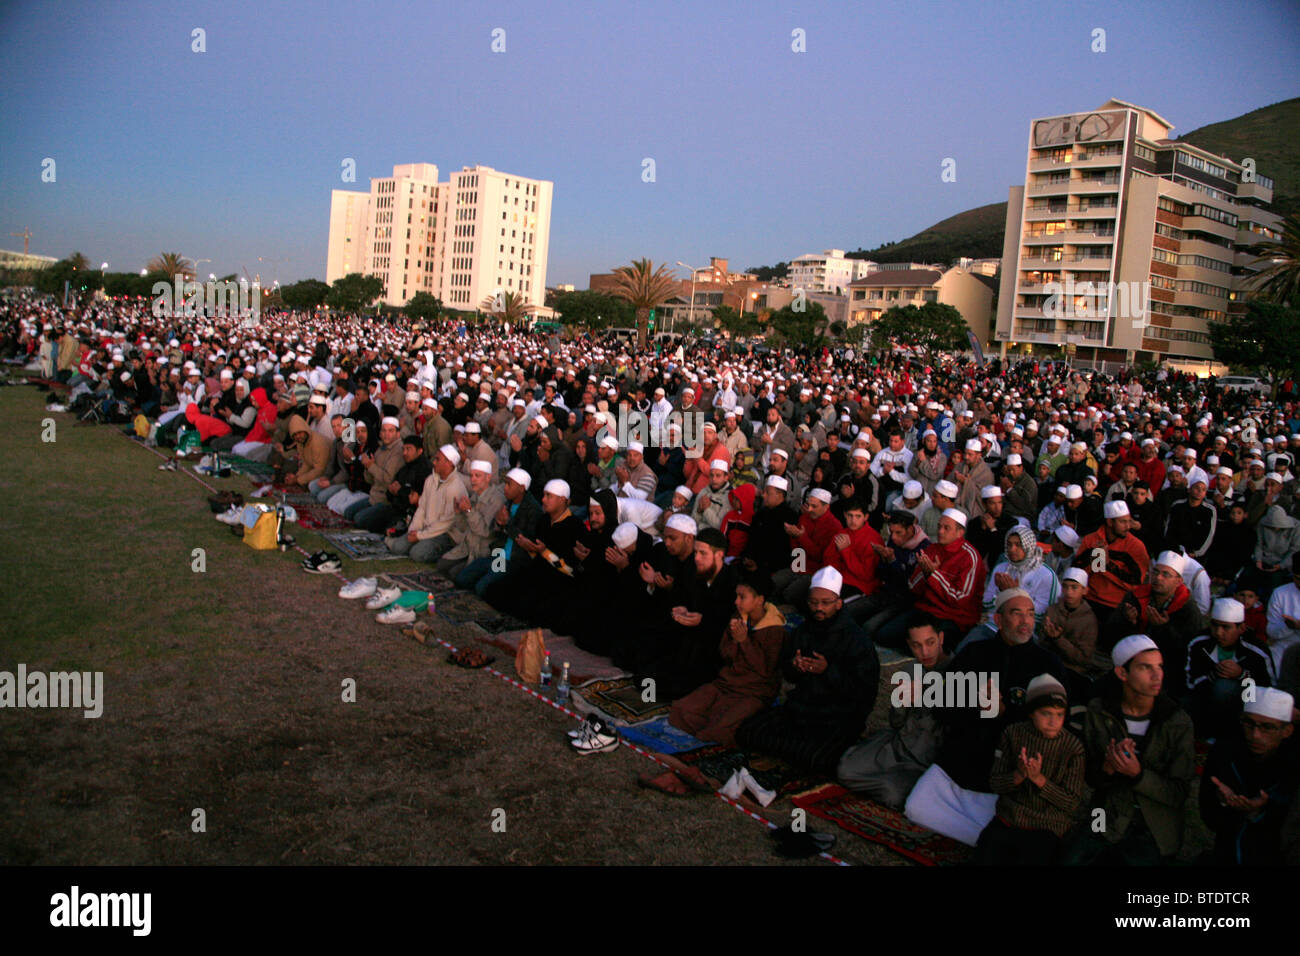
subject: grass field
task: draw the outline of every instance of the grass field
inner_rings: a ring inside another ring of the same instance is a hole
[[[44,394],[31,387],[0,388],[0,416],[7,424],[3,550],[0,598],[5,620],[0,669],[103,671],[105,712],[96,720],[66,709],[6,709],[0,720],[0,862],[24,864],[404,864],[776,864],[762,826],[709,795],[679,801],[636,788],[635,778],[654,764],[624,748],[608,754],[576,758],[564,742],[572,721],[485,672],[464,671],[446,662],[446,651],[416,644],[336,595],[338,578],[303,574],[295,553],[253,552],[211,517],[203,487],[184,474],[157,471],[158,459],[108,426],[75,426],[71,415],[44,412]],[[835,851],[858,863],[904,863],[888,851],[843,833]],[[350,676],[357,684],[357,702],[343,703],[341,683]],[[313,533],[295,529],[300,545],[315,551],[320,542]],[[444,623],[440,635],[458,645],[467,635]],[[206,833],[191,831],[196,807],[206,814]],[[205,550],[206,571],[191,570],[195,548]],[[505,810],[505,833],[490,828],[495,809]],[[42,442],[42,421],[55,420],[54,442]],[[771,808],[778,822],[789,821],[788,801]],[[345,561],[346,577],[377,568]],[[247,491],[247,481],[236,478],[216,484]],[[414,569],[404,562],[385,562],[382,571]]]

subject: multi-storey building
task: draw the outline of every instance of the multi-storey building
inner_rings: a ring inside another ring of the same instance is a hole
[[[1112,99],[1093,112],[1044,118],[1031,121],[1025,185],[1012,187],[1008,205],[996,337],[1005,351],[1064,350],[1087,362],[1168,361],[1176,366],[1203,367],[1212,360],[1209,325],[1244,307],[1243,298],[1254,271],[1249,245],[1279,235],[1280,217],[1268,211],[1273,183],[1250,163],[1238,162],[1168,138],[1173,125],[1151,110]]]
[[[467,167],[450,175],[449,181],[439,183],[437,165],[420,163],[395,166],[392,177],[372,179],[370,194],[335,190],[332,196],[327,282],[356,271],[379,277],[384,283],[383,302],[401,306],[420,291],[440,298],[447,308],[472,311],[499,293],[518,293],[529,306],[544,306],[552,182],[521,178],[483,166]],[[349,250],[361,247],[360,267],[350,267]]]
[[[789,262],[788,284],[793,288],[803,288],[806,292],[845,294],[853,281],[865,277],[878,268],[876,263],[860,259],[847,258],[843,249],[828,249],[819,254],[807,254],[796,257]]]
[[[936,303],[951,305],[959,311],[966,323],[983,345],[989,342],[993,296],[997,281],[984,272],[956,266],[946,269],[910,265],[909,269],[883,269],[851,283],[848,296],[848,327],[852,329],[878,320],[889,308]]]

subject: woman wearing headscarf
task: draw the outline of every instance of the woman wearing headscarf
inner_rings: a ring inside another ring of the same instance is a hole
[[[909,476],[921,483],[927,498],[932,494],[935,484],[944,477],[948,464],[948,457],[939,446],[939,435],[931,428],[927,428],[921,437],[920,445],[908,469]]]
[[[613,535],[618,523],[618,501],[612,490],[602,489],[590,498],[588,514],[574,547],[574,553],[578,561],[579,599],[558,610],[554,626],[557,631],[574,635],[587,650],[602,645],[602,634],[608,628],[609,612],[618,602],[616,591],[619,568],[609,563],[610,549],[614,546]]]
[[[733,488],[728,495],[733,508],[723,518],[720,529],[728,541],[727,556],[737,558],[742,555],[748,543],[750,528],[754,515],[757,487],[752,484],[741,484]]]
[[[986,626],[991,624],[995,598],[1000,591],[1019,586],[1029,593],[1034,603],[1036,627],[1040,625],[1048,608],[1058,600],[1060,591],[1059,582],[1054,572],[1042,562],[1044,553],[1039,547],[1034,531],[1026,525],[1017,525],[1006,532],[1003,558],[994,568],[988,579],[983,599],[984,619]]]

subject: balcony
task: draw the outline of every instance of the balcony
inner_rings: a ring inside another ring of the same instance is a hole
[[[1069,190],[1070,183],[1067,179],[1066,181],[1042,183],[1037,183],[1030,186],[1028,192],[1033,195],[1052,194],[1066,195]]]
[[[1067,206],[1063,204],[1059,205],[1046,207],[1030,207],[1025,210],[1025,221],[1041,221],[1046,220],[1061,219],[1065,217],[1067,213]]]
[[[1201,215],[1192,214],[1184,217],[1184,228],[1190,232],[1200,231],[1232,240],[1237,239],[1238,229],[1237,225],[1232,225]]]
[[[1069,207],[1068,214],[1070,218],[1115,218],[1118,214],[1118,204],[1102,205],[1087,203],[1083,203]]]
[[[1269,180],[1267,184],[1259,181],[1252,183],[1242,183],[1237,186],[1236,196],[1241,199],[1255,199],[1272,204],[1274,191]]]

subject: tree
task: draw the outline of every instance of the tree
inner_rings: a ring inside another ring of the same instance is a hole
[[[655,267],[651,260],[641,259],[614,270],[615,284],[613,294],[629,302],[634,310],[638,339],[638,348],[643,350],[647,347],[649,335],[649,313],[659,303],[671,297],[678,289],[678,283],[665,264]]]
[[[168,281],[173,281],[178,273],[184,278],[194,275],[194,264],[179,253],[161,253],[149,262],[146,267],[150,271],[155,271],[163,273]]]
[[[1245,314],[1230,314],[1226,320],[1209,323],[1209,328],[1213,350],[1217,360],[1235,368],[1262,372],[1273,380],[1274,398],[1280,381],[1300,366],[1300,308],[1289,305],[1258,300],[1249,301]]]
[[[962,349],[968,347],[967,326],[960,312],[954,306],[931,302],[918,307],[914,305],[892,307],[871,325],[870,332],[873,347],[879,350],[889,349],[893,345],[915,346],[923,350],[932,357],[937,351]]]
[[[481,311],[488,313],[497,323],[509,324],[513,327],[518,326],[526,322],[527,318],[534,308],[524,300],[522,294],[512,291],[504,291],[485,298],[480,306]]]
[[[345,312],[360,312],[373,303],[383,292],[383,282],[379,277],[364,275],[360,273],[352,273],[335,281],[326,297],[325,302],[330,308]]]
[[[1283,231],[1280,239],[1261,243],[1253,249],[1259,256],[1252,264],[1264,267],[1250,281],[1250,286],[1258,297],[1271,302],[1300,304],[1300,215],[1293,214],[1285,218],[1281,227]]]
[[[756,279],[763,282],[770,282],[774,280],[788,277],[789,271],[789,262],[783,261],[773,266],[763,266],[751,268],[746,270],[749,273],[755,275]]]
[[[804,302],[805,308],[796,311],[791,303],[772,313],[769,322],[770,328],[780,342],[794,347],[803,346],[815,348],[825,343],[823,331],[828,323],[828,318],[822,305],[816,302]]]
[[[325,301],[330,291],[330,286],[325,282],[315,279],[306,279],[280,288],[280,299],[286,307],[295,310],[309,310],[319,308]]]
[[[89,261],[85,255],[79,251],[75,251],[67,258],[75,271],[84,271],[88,270],[90,266]]]
[[[634,311],[628,301],[611,295],[588,290],[563,293],[556,297],[554,307],[563,324],[593,331],[597,331],[612,327],[630,327],[635,320]]]
[[[752,313],[738,313],[736,309],[724,305],[713,308],[713,316],[714,324],[733,338],[745,337],[763,332],[764,326],[757,316]]]
[[[427,321],[435,321],[443,314],[443,302],[427,291],[419,291],[413,295],[404,308],[405,313],[409,318]]]

